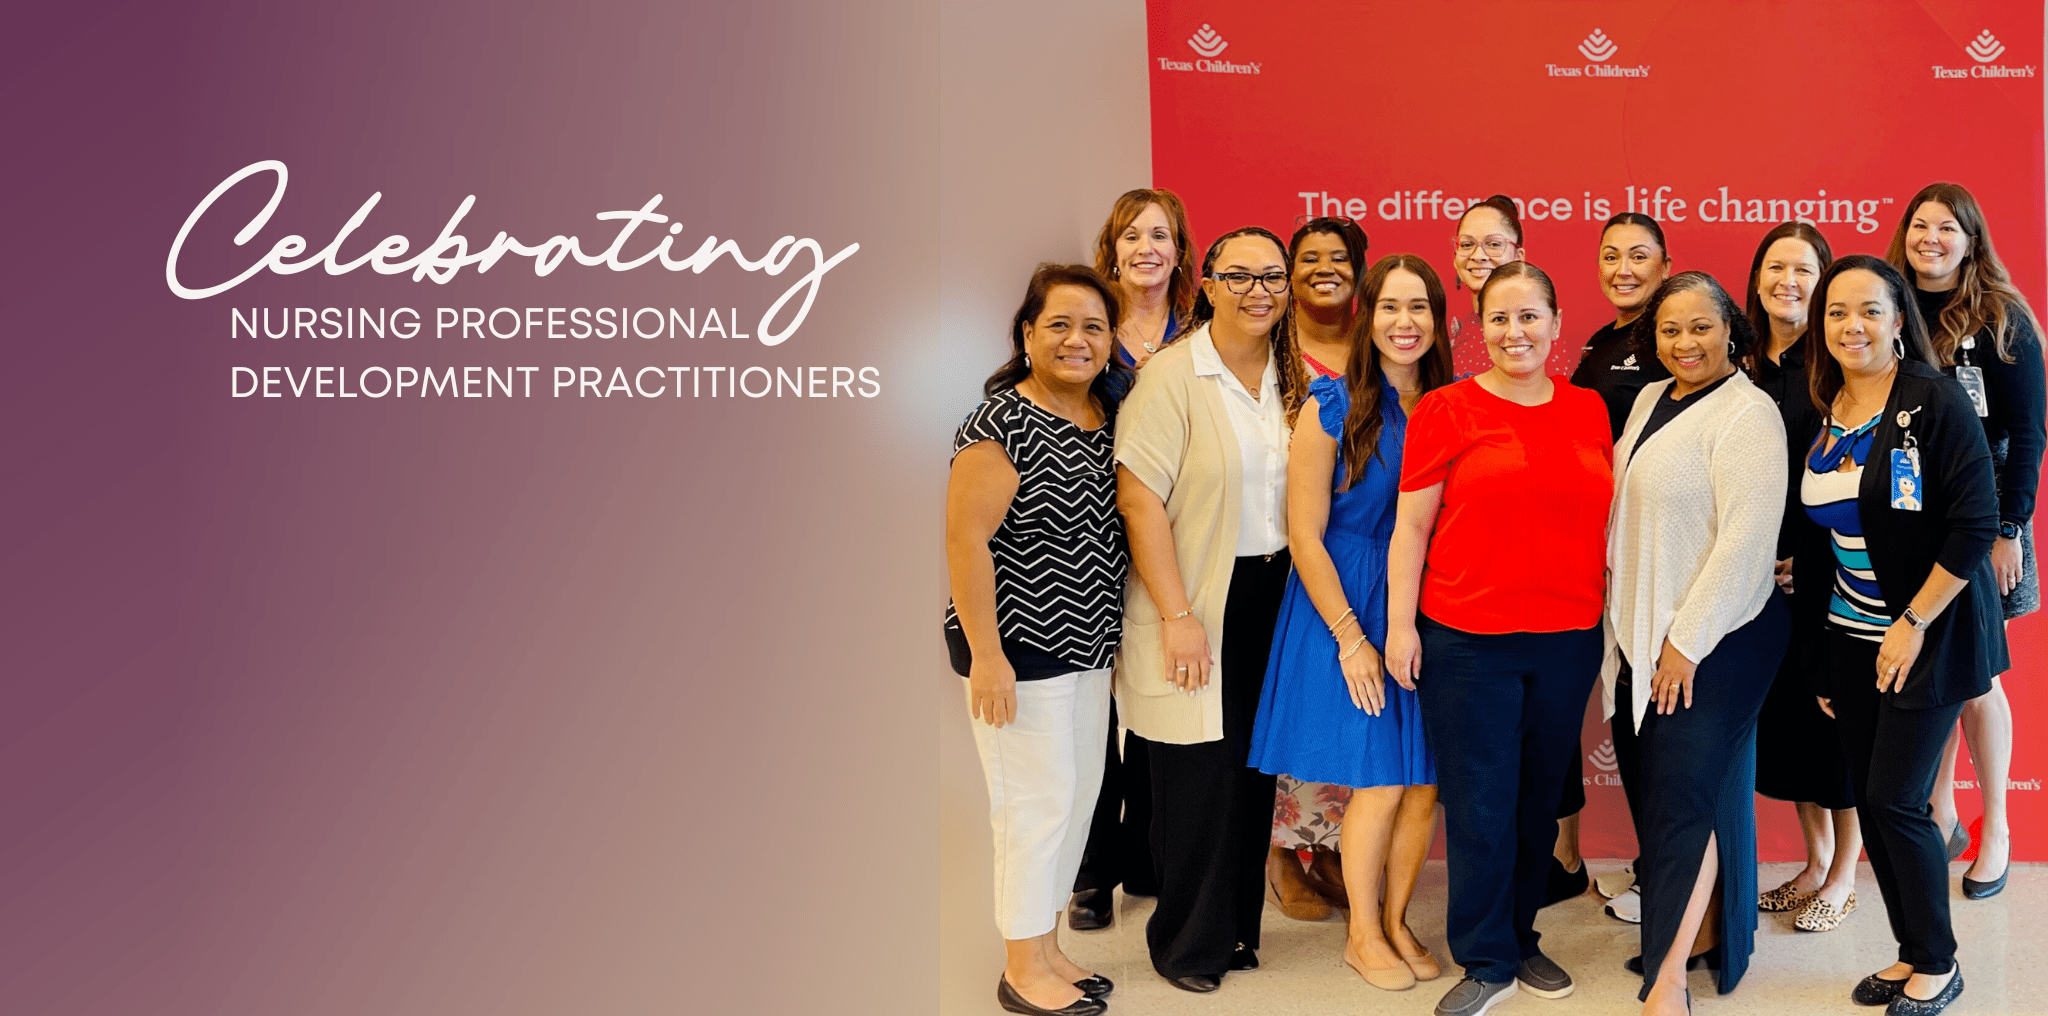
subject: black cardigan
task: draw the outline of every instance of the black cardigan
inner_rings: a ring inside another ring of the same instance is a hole
[[[1902,361],[1873,440],[1857,498],[1866,545],[1887,609],[1897,618],[1938,564],[1968,583],[1928,629],[1923,647],[1894,703],[1903,708],[1926,708],[1968,700],[1989,691],[1992,677],[2010,668],[1999,595],[1988,560],[1999,517],[1990,453],[1971,401],[1958,383],[1924,363]],[[1794,559],[1794,615],[1797,628],[1811,640],[1824,629],[1836,564],[1828,531],[1809,519],[1799,501],[1806,457],[1824,422],[1809,397],[1787,396],[1784,406],[1791,455],[1786,538]],[[1890,458],[1906,431],[1897,421],[1901,412],[1908,412],[1921,455],[1921,512],[1890,508]],[[1808,671],[1816,694],[1833,697],[1825,666]],[[1843,679],[1875,682],[1875,673]]]
[[[2006,461],[1998,477],[2000,517],[2017,525],[2027,523],[2035,509],[2044,451],[2048,451],[2048,389],[2044,389],[2043,348],[2026,316],[2016,307],[2008,307],[2009,349],[2015,360],[2009,363],[1998,355],[1995,336],[1988,324],[1973,336],[1974,349],[1956,349],[1957,360],[1981,368],[1990,414],[1980,420],[1990,445],[2008,441]],[[1939,328],[1938,316],[1953,294],[1914,290],[1929,331]],[[1954,366],[1943,371],[1953,377]]]

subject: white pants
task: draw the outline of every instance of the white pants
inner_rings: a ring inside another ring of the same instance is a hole
[[[1111,670],[1105,668],[1016,683],[1016,721],[1001,728],[970,718],[987,784],[994,844],[994,893],[996,922],[1005,940],[1033,939],[1053,930],[1078,873],[1102,779],[1111,689]]]

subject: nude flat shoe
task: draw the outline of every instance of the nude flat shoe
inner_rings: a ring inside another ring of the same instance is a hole
[[[1442,972],[1441,966],[1429,951],[1425,950],[1419,957],[1402,954],[1403,962],[1407,965],[1416,981],[1431,981],[1441,976]]]
[[[1370,985],[1388,991],[1405,991],[1413,988],[1418,980],[1411,968],[1404,961],[1391,968],[1372,968],[1364,966],[1362,962],[1355,958],[1347,944],[1344,954],[1345,963],[1350,966]]]

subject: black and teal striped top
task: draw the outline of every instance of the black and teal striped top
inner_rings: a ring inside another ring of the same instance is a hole
[[[1879,413],[1852,431],[1846,431],[1830,417],[1825,430],[1833,445],[1819,444],[1808,454],[1800,498],[1810,519],[1830,531],[1836,567],[1827,623],[1854,637],[1880,642],[1892,621],[1876,580],[1865,545],[1858,496],[1866,458],[1870,454]]]

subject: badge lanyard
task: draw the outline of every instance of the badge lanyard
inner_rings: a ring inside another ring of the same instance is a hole
[[[1919,511],[1923,509],[1925,492],[1920,462],[1919,444],[1911,429],[1914,418],[1920,407],[1910,410],[1900,410],[1895,419],[1902,432],[1901,446],[1890,452],[1891,478],[1890,506],[1896,509]]]

